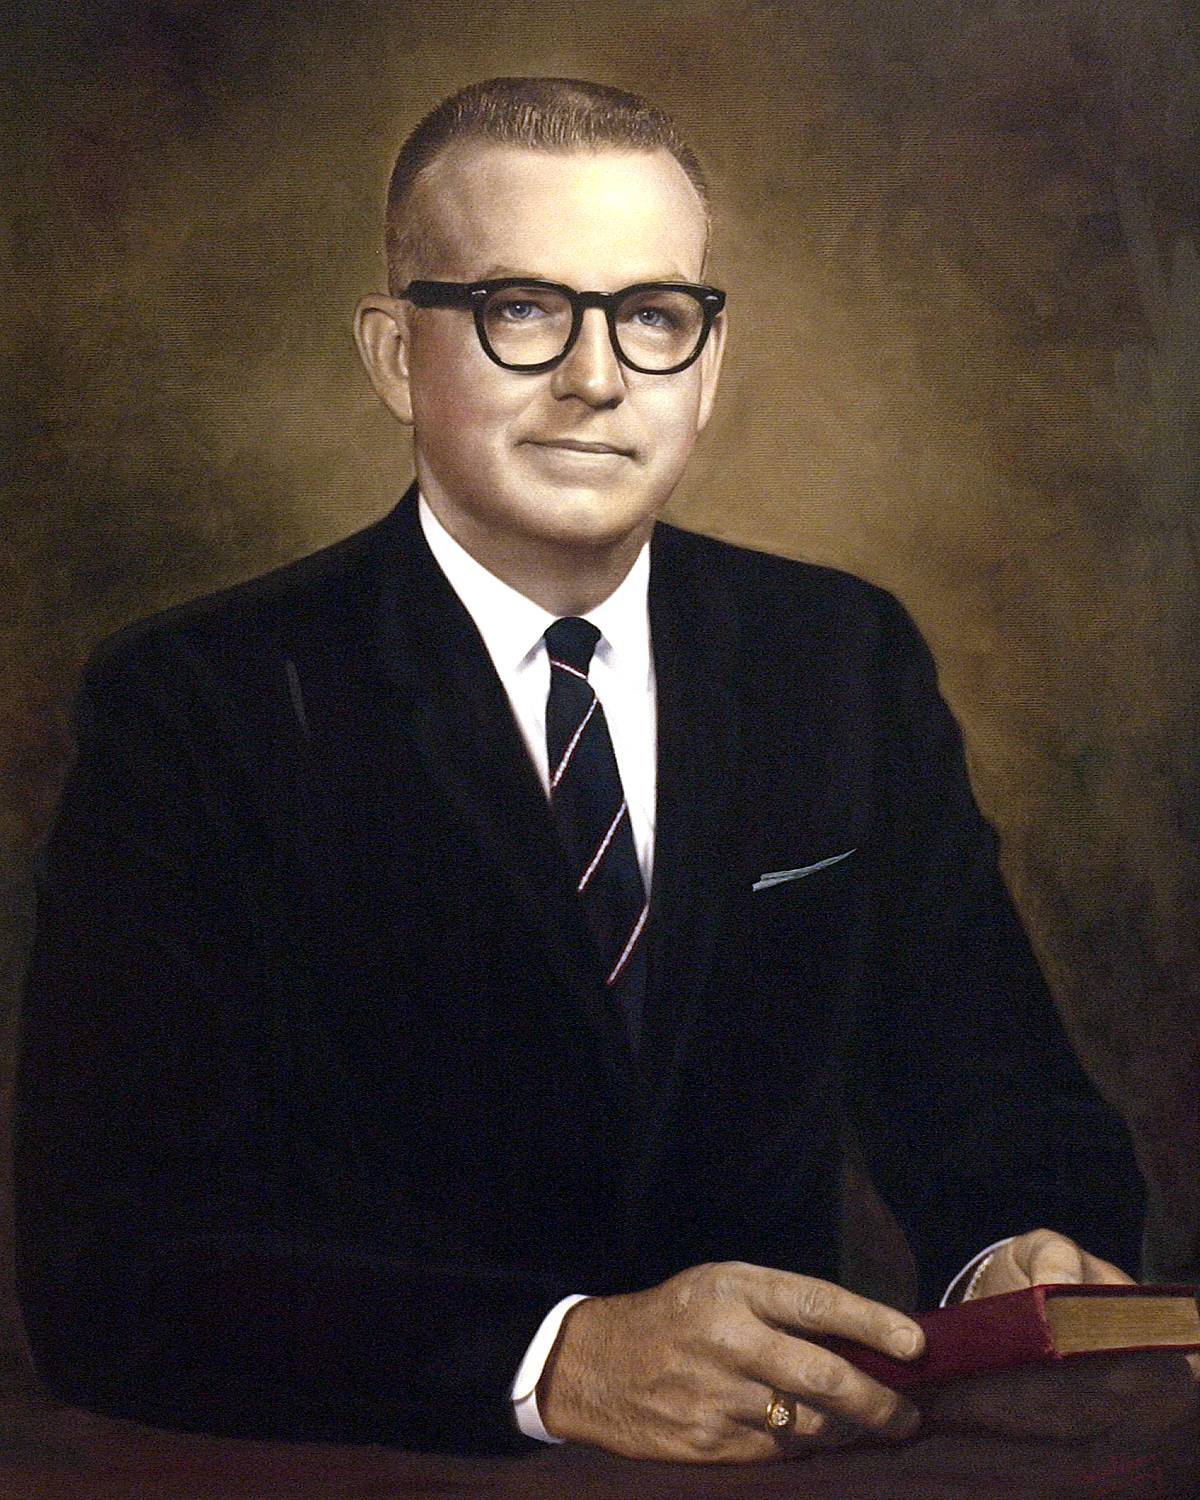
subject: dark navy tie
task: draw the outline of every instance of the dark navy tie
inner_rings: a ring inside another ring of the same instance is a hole
[[[635,1047],[639,1036],[645,988],[645,930],[648,906],[636,854],[628,810],[604,713],[587,676],[600,631],[581,618],[567,617],[554,622],[545,633],[551,672],[547,711],[547,741],[552,809],[572,877],[599,955],[601,977],[623,1011]]]

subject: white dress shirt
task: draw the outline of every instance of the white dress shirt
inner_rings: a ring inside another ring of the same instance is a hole
[[[588,678],[604,711],[628,807],[633,838],[646,892],[650,891],[654,846],[656,778],[656,686],[648,615],[649,544],[643,547],[628,574],[609,597],[584,615],[600,632]],[[545,719],[551,672],[543,633],[558,617],[509,586],[477,561],[450,535],[420,495],[419,516],[423,534],[438,565],[474,621],[500,679],[544,790],[549,797],[549,774]],[[586,1295],[573,1293],[549,1309],[519,1364],[511,1391],[518,1426],[525,1435],[549,1442],[559,1442],[543,1427],[537,1405],[536,1387],[567,1311]],[[942,1302],[960,1293],[964,1282],[975,1283],[995,1245],[975,1257],[953,1281]]]
[[[645,888],[649,892],[653,861],[656,780],[656,693],[648,614],[649,544],[643,547],[627,575],[610,596],[583,616],[600,631],[588,678],[604,712],[628,808],[632,834]],[[558,617],[506,584],[471,556],[445,529],[421,496],[418,509],[423,533],[437,563],[473,619],[504,688],[544,790],[549,795],[546,707],[550,684],[550,666],[543,633]]]

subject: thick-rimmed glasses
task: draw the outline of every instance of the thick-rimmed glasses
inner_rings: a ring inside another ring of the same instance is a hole
[[[421,308],[470,308],[484,353],[504,369],[531,372],[551,370],[567,356],[579,336],[585,309],[595,307],[605,312],[611,344],[618,361],[640,373],[676,374],[697,359],[725,302],[725,293],[707,285],[660,281],[639,283],[612,292],[576,291],[566,285],[534,279],[502,278],[466,283],[415,279],[399,296]]]

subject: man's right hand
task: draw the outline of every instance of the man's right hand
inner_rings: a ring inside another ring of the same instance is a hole
[[[815,1278],[735,1262],[692,1267],[649,1291],[581,1301],[568,1313],[537,1390],[538,1409],[548,1431],[560,1439],[594,1445],[626,1456],[670,1461],[719,1462],[754,1461],[867,1439],[897,1439],[909,1436],[920,1422],[915,1406],[805,1336],[840,1335],[901,1359],[915,1356],[924,1345],[920,1328],[901,1313]],[[767,1429],[766,1413],[773,1391],[792,1399],[797,1410],[792,1427],[777,1435]]]

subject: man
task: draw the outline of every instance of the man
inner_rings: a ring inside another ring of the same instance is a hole
[[[819,1345],[830,1332],[911,1358],[920,1334],[908,1317],[837,1286],[837,1174],[848,1115],[916,1253],[926,1302],[984,1245],[1018,1235],[970,1267],[972,1295],[1048,1280],[1123,1279],[1136,1234],[1136,1181],[1118,1130],[1081,1081],[1006,900],[927,653],[895,601],[850,578],[693,538],[655,523],[713,406],[725,340],[723,295],[703,282],[709,218],[701,170],[664,116],[630,95],[563,80],[491,80],[440,105],[400,152],[389,197],[389,294],[359,307],[358,342],[376,391],[413,434],[418,490],[374,527],[290,568],[142,625],[99,654],[84,683],[78,760],[51,849],[27,1004],[18,1125],[22,1297],[38,1370],[64,1398],[122,1414],[226,1432],[500,1449],[540,1435],[656,1458],[750,1459],[914,1430],[913,1407]]]

